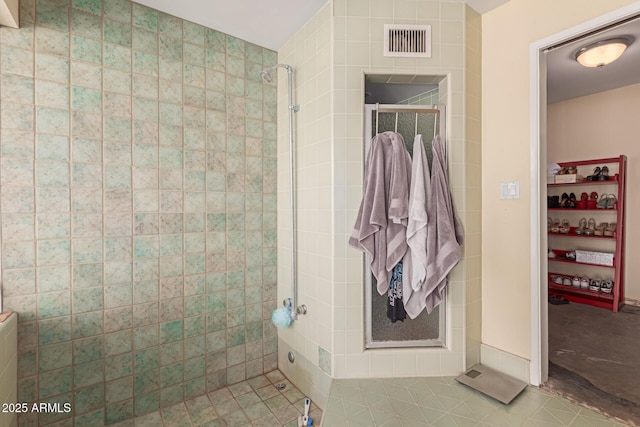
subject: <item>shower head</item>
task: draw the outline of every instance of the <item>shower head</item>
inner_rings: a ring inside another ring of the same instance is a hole
[[[273,80],[273,73],[274,69],[272,68],[261,70],[260,77],[264,84],[265,83],[271,83]]]
[[[293,71],[293,69],[290,65],[284,64],[277,64],[273,66],[265,69],[261,71],[260,76],[261,80],[265,83],[269,83],[273,82],[274,74],[277,70],[277,68],[281,67],[286,69],[289,73]]]

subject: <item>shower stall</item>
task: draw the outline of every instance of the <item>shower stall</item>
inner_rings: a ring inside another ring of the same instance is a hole
[[[365,302],[365,347],[369,349],[374,348],[427,347],[441,347],[446,345],[446,292],[441,304],[430,313],[424,311],[414,319],[407,317],[404,321],[392,323],[387,317],[387,295],[380,295],[377,291],[376,280],[369,270],[370,259],[366,257],[364,264]],[[414,135],[422,134],[429,165],[432,160],[432,139],[438,134],[446,140],[445,105],[365,104],[365,139],[364,150],[366,159],[373,135],[387,131],[399,132],[403,137],[408,151],[413,157],[412,148]]]

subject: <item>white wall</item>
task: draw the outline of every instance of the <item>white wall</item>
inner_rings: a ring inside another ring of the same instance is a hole
[[[482,46],[482,189],[482,341],[488,345],[527,359],[531,357],[530,311],[530,193],[529,180],[530,176],[529,123],[531,114],[529,88],[530,69],[529,56],[530,44],[634,2],[627,0],[592,1],[568,0],[560,2],[552,0],[511,0],[506,4],[482,16],[483,41]],[[500,182],[520,181],[520,200],[499,200]]]
[[[547,134],[548,140],[547,157],[549,161],[566,161],[615,157],[623,154],[627,156],[626,241],[626,258],[625,275],[626,279],[625,296],[636,301],[640,300],[640,264],[632,261],[640,249],[640,207],[640,199],[633,196],[640,193],[640,145],[637,140],[640,133],[640,123],[637,119],[637,113],[640,109],[640,83],[616,89],[548,105],[547,124]],[[610,220],[611,216],[601,217],[603,221]]]

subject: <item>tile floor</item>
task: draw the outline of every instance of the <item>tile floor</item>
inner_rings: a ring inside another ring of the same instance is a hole
[[[456,382],[452,377],[436,378],[354,379],[333,381],[327,406],[324,411],[322,427],[378,426],[385,427],[405,426],[482,427],[496,426],[503,427],[521,426],[530,427],[617,427],[623,425],[567,400],[534,387],[529,387],[508,406],[500,403]]]
[[[418,427],[422,426],[459,427],[620,427],[624,425],[560,397],[530,386],[508,406],[500,403],[456,382],[452,377],[428,378],[358,379],[334,379],[325,413],[312,403],[311,415],[315,426],[330,427],[373,426],[386,427]],[[303,394],[285,378],[281,372],[276,370],[264,375],[114,426],[121,427],[297,427],[297,419],[303,410]],[[282,391],[274,386],[279,383],[287,385]]]
[[[297,419],[304,411],[304,395],[284,377],[282,373],[276,370],[263,375],[172,406],[134,419],[117,424],[113,427],[271,427],[279,426],[298,427]],[[314,420],[314,425],[318,426],[322,414],[319,408],[312,403],[310,415]],[[275,385],[281,383],[287,386],[279,391]]]

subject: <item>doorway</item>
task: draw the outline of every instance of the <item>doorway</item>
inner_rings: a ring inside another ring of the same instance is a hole
[[[630,422],[640,423],[640,396],[635,396],[632,390],[640,388],[640,383],[625,391],[625,381],[633,376],[634,368],[625,366],[627,361],[636,360],[639,348],[628,347],[624,338],[626,326],[639,326],[640,312],[630,307],[620,313],[610,313],[603,309],[572,303],[565,306],[547,305],[548,284],[547,253],[550,245],[544,220],[548,217],[546,172],[549,161],[566,161],[605,157],[606,150],[616,150],[610,157],[625,153],[611,143],[603,144],[596,148],[602,151],[592,155],[583,152],[588,143],[577,138],[583,144],[572,153],[555,146],[575,136],[568,120],[564,123],[566,131],[559,136],[554,114],[565,114],[568,108],[586,102],[600,93],[615,94],[616,86],[638,85],[638,82],[612,78],[605,82],[614,86],[601,88],[597,93],[580,93],[558,100],[551,84],[558,70],[552,66],[554,50],[557,55],[563,47],[565,59],[574,61],[574,57],[565,53],[576,51],[591,38],[607,38],[613,36],[613,31],[633,32],[631,26],[638,25],[639,4],[637,4],[572,28],[531,45],[532,130],[531,141],[532,165],[531,188],[531,240],[535,247],[532,257],[531,298],[532,302],[532,349],[531,382],[572,397],[576,400],[598,408],[604,413],[621,417]],[[587,360],[587,374],[581,371],[576,360]],[[589,118],[583,110],[578,117],[584,122],[579,126],[588,126]],[[569,87],[576,81],[569,76],[563,76]],[[604,373],[604,378],[594,378],[593,373]],[[610,365],[620,365],[618,370],[609,370]],[[600,125],[606,118],[606,114],[600,116]],[[614,360],[615,353],[621,353],[620,359]],[[583,339],[571,343],[574,337]],[[573,394],[577,390],[590,392]],[[621,338],[617,342],[608,338]],[[627,189],[627,196],[633,193]]]

